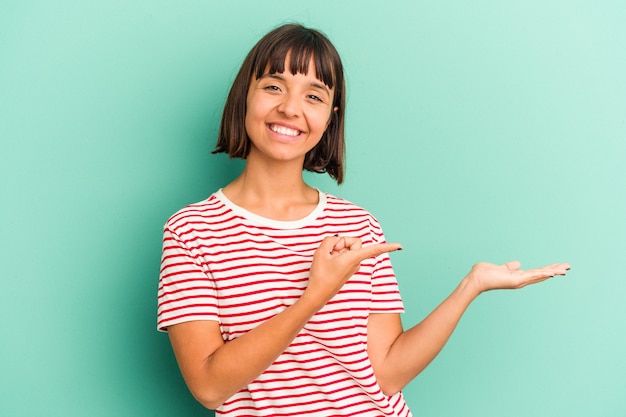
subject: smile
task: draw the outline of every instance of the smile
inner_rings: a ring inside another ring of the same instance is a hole
[[[268,127],[272,131],[282,135],[285,135],[294,137],[300,135],[302,132],[298,130],[292,129],[287,127],[274,124],[270,124]]]

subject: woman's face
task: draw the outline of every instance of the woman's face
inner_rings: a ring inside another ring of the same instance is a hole
[[[308,74],[293,74],[288,71],[289,55],[285,63],[285,72],[272,74],[266,73],[259,79],[253,77],[247,95],[247,110],[245,118],[245,127],[252,144],[248,159],[262,155],[273,160],[284,162],[290,161],[297,162],[302,166],[306,153],[318,143],[328,125],[331,116],[334,90],[329,87],[316,78],[313,60],[309,63]]]

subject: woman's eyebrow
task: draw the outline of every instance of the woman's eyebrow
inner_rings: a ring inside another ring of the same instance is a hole
[[[284,77],[276,73],[266,73],[261,76],[260,79],[267,78],[272,78],[277,79],[283,81],[285,80]]]
[[[331,96],[329,88],[325,85],[320,83],[312,82],[310,85],[315,88],[319,89],[323,91],[328,95]]]

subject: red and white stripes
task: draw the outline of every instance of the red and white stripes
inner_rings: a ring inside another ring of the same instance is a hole
[[[344,200],[320,192],[320,204],[310,215],[298,221],[282,222],[263,218],[234,205],[219,190],[205,201],[188,206],[171,217],[165,225],[161,274],[158,292],[158,329],[164,331],[171,325],[192,320],[214,320],[220,322],[224,340],[229,341],[247,332],[292,304],[301,296],[307,285],[309,268],[315,251],[324,237],[336,234],[359,237],[365,245],[384,241],[383,233],[376,219],[363,209]],[[405,416],[411,415],[400,393],[393,397],[386,397],[378,387],[367,354],[367,320],[370,312],[402,313],[403,307],[388,254],[363,261],[360,270],[350,278],[334,298],[308,322],[284,353],[261,375],[217,410],[218,415],[250,415],[299,416],[312,415]]]

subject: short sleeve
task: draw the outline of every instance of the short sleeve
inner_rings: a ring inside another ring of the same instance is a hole
[[[392,265],[389,254],[385,253],[375,258],[376,262],[373,269],[372,276],[372,303],[370,311],[373,313],[404,313],[404,308],[396,277]],[[381,227],[376,219],[372,218],[371,225],[371,234],[373,243],[385,243],[386,241]]]
[[[182,239],[166,225],[164,229],[160,276],[158,288],[157,329],[161,331],[166,331],[168,326],[184,322],[198,320],[208,320],[219,321],[217,295],[214,283],[209,273],[203,269],[201,259],[193,254]]]

